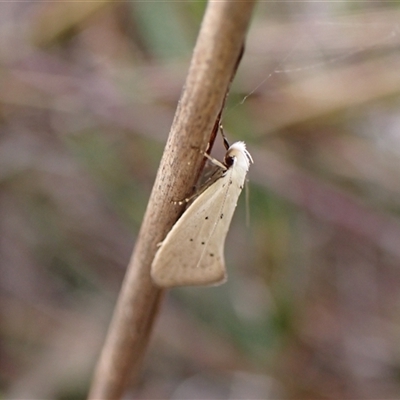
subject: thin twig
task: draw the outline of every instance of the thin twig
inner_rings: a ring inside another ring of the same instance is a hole
[[[150,266],[159,242],[163,239],[182,211],[182,206],[175,205],[173,201],[187,197],[194,185],[203,163],[203,153],[206,149],[212,129],[222,105],[243,44],[254,4],[254,0],[236,2],[225,0],[208,4],[201,27],[183,92],[175,116],[134,251],[124,281],[108,333],[94,376],[89,398],[93,400],[104,399],[119,399],[122,395],[132,371],[136,373],[141,364],[163,291],[154,286],[150,278]]]

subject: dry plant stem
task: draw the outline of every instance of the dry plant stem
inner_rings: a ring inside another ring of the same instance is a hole
[[[104,346],[96,368],[89,397],[91,399],[117,399],[121,397],[132,371],[136,373],[143,358],[157,310],[163,292],[152,284],[150,277],[150,266],[159,243],[170,229],[182,211],[182,206],[175,205],[173,201],[185,198],[191,191],[202,165],[203,157],[214,124],[224,100],[227,89],[244,41],[255,1],[243,1],[237,2],[227,1],[210,2],[207,7],[197,41],[183,92],[175,116],[134,251],[124,280]]]

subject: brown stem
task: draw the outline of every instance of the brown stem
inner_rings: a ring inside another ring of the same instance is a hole
[[[170,229],[182,211],[182,207],[174,205],[174,201],[187,197],[193,187],[202,166],[203,154],[207,147],[211,132],[220,110],[243,45],[255,0],[235,2],[230,0],[211,1],[207,7],[197,41],[183,92],[181,96],[144,218],[120,293],[102,352],[96,368],[90,392],[89,399],[117,399],[121,397],[132,371],[137,372],[141,364],[163,291],[153,285],[149,275],[150,266],[159,243]]]

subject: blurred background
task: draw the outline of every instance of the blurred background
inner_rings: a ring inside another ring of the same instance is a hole
[[[255,161],[249,174],[249,220],[247,224],[245,194],[241,197],[225,247],[229,281],[221,287],[173,289],[166,295],[139,378],[132,381],[126,398],[155,399],[393,399],[400,395],[400,3],[378,1],[260,2],[255,11],[246,46],[246,50],[227,103],[223,122],[229,140],[245,140]],[[0,11],[0,397],[10,399],[84,399],[126,268],[134,244],[184,81],[206,2],[99,2],[2,2]]]

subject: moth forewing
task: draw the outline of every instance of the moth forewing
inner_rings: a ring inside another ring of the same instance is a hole
[[[225,271],[223,253],[223,246],[210,242],[214,225],[219,213],[219,209],[215,207],[216,202],[221,203],[221,199],[216,198],[215,193],[212,189],[216,186],[221,190],[223,181],[222,177],[201,194],[189,207],[173,227],[162,243],[153,261],[151,270],[153,281],[158,285],[164,287],[191,285],[208,285],[222,283],[225,279]]]
[[[224,257],[224,243],[237,202],[239,196],[242,190],[247,172],[252,159],[243,142],[236,142],[227,151],[224,162],[225,170],[217,180],[196,198],[169,232],[157,252],[152,264],[151,271],[152,280],[159,286],[166,287],[192,285],[217,285],[226,281],[226,273]]]

